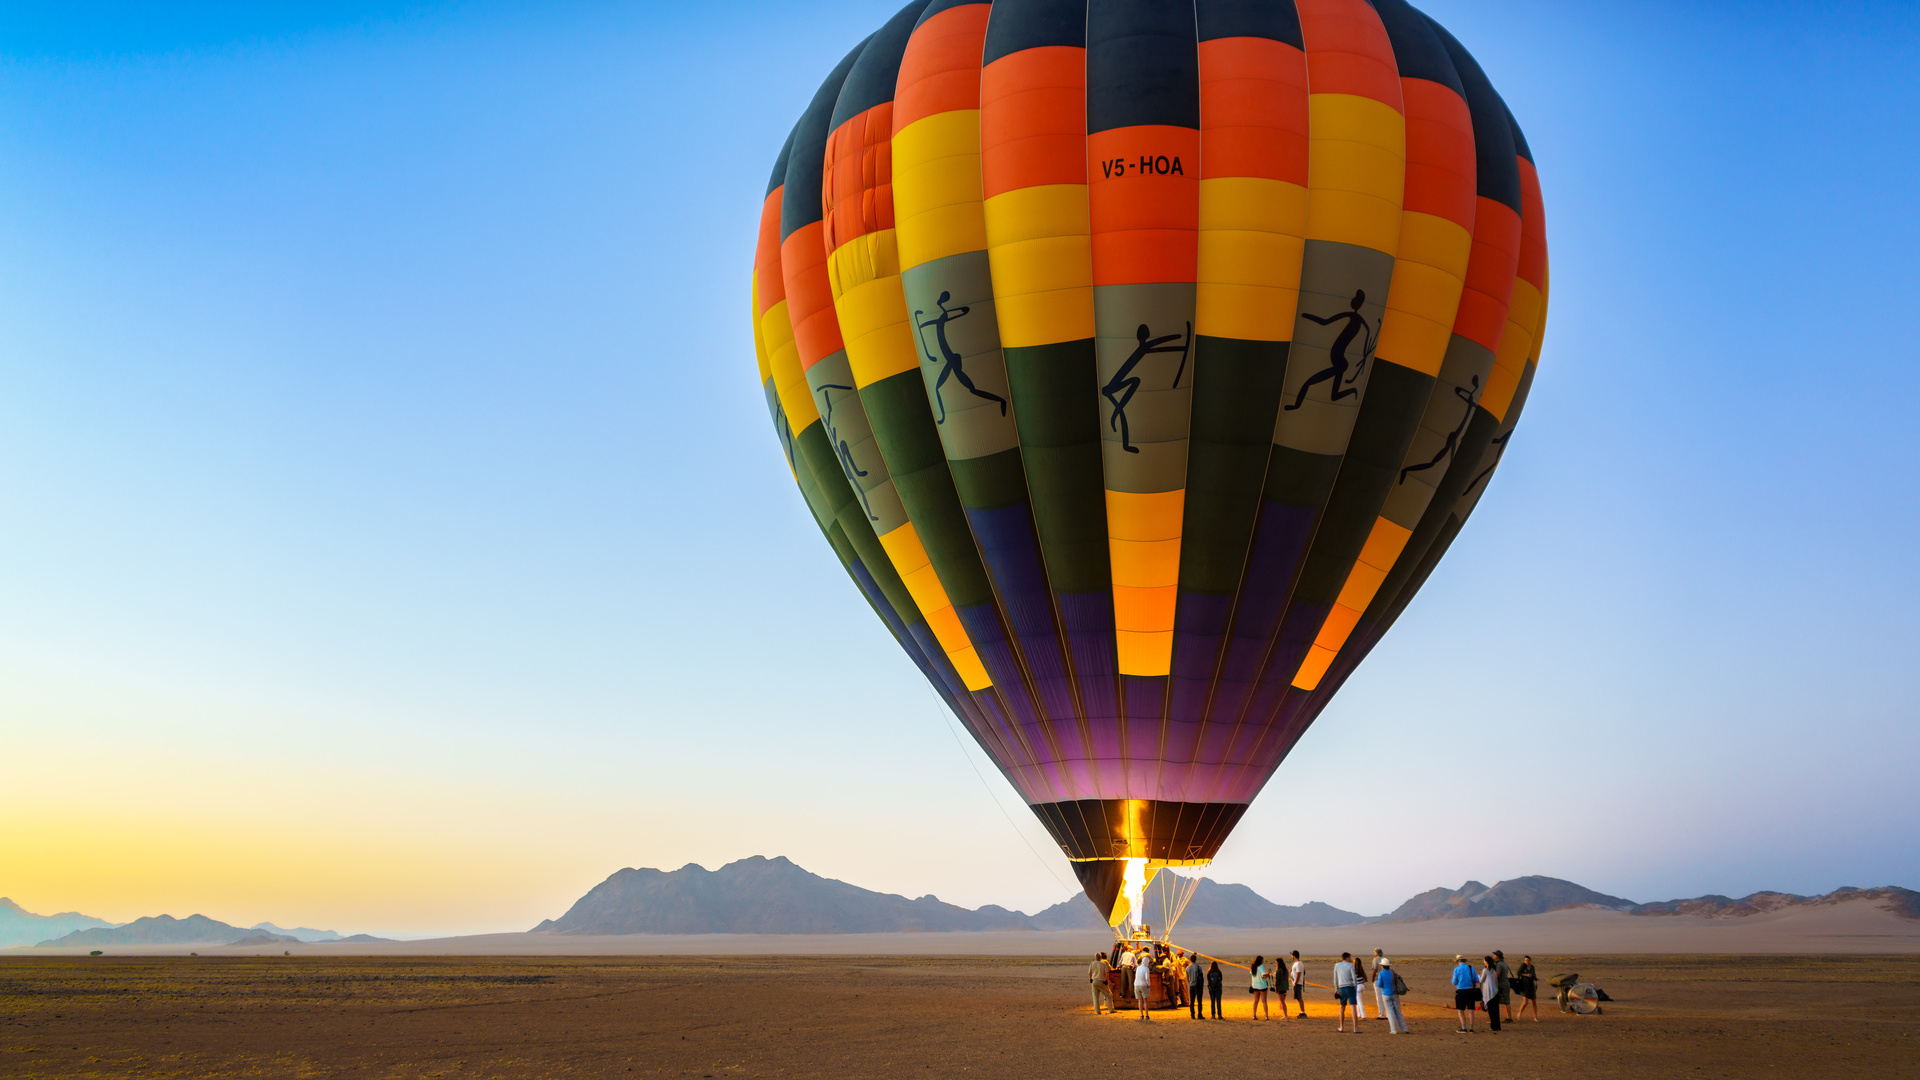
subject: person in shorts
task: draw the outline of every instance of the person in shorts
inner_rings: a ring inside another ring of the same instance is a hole
[[[1451,980],[1454,991],[1454,1005],[1459,1016],[1458,1033],[1473,1033],[1473,1010],[1479,999],[1478,977],[1473,965],[1460,954],[1456,954],[1456,966],[1453,970]]]
[[[1334,985],[1335,997],[1339,1007],[1339,1025],[1336,1030],[1344,1033],[1348,1007],[1358,1005],[1358,982],[1357,969],[1349,952],[1342,952],[1340,961],[1334,965]],[[1359,1019],[1356,1014],[1354,1033],[1360,1032]]]

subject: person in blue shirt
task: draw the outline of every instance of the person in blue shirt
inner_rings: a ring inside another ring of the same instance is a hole
[[[1387,1021],[1389,1032],[1393,1034],[1403,1034],[1407,1031],[1404,1017],[1395,987],[1394,976],[1390,959],[1382,957],[1377,968],[1375,980],[1382,1017]]]
[[[1464,956],[1456,954],[1457,966],[1453,969],[1451,981],[1454,988],[1455,1004],[1460,1024],[1457,1033],[1473,1033],[1473,1012],[1479,993],[1479,980],[1473,965],[1465,960]]]

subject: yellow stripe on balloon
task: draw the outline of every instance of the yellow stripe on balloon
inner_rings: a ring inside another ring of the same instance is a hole
[[[987,249],[986,225],[981,210],[983,187],[980,166],[978,109],[943,112],[921,119],[901,130],[893,139],[893,187],[895,220],[899,235],[899,260],[905,269],[951,255]]]
[[[1202,179],[1200,186],[1195,333],[1207,336],[1260,341],[1283,341],[1291,338],[1297,304],[1308,203],[1307,189],[1292,183],[1268,178],[1235,176]]]
[[[1306,228],[1306,239],[1349,243],[1393,254],[1398,250],[1405,172],[1405,118],[1397,109],[1373,98],[1346,94],[1310,94],[1309,99],[1309,201]]]
[[[983,689],[992,683],[936,573],[913,524],[908,522],[878,538],[933,633],[969,691]]]
[[[1094,337],[1090,230],[1087,189],[1083,184],[1034,186],[1012,190],[985,200],[984,207],[990,265],[1003,347],[1027,347]]]
[[[1437,376],[1451,337],[1472,246],[1472,234],[1453,220],[1421,212],[1405,211],[1402,218],[1399,247],[1376,352],[1383,359],[1430,376]]]
[[[1544,318],[1544,299],[1537,287],[1523,279],[1516,277],[1507,321],[1481,403],[1498,420],[1503,421],[1519,385],[1527,360],[1534,354],[1537,341],[1536,332]]]
[[[1323,624],[1308,654],[1293,678],[1292,686],[1303,691],[1310,691],[1316,688],[1406,545],[1413,531],[1382,518],[1377,518],[1360,556],[1350,573],[1332,610]]]

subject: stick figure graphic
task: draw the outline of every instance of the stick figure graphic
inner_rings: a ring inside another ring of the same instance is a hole
[[[1130,453],[1141,452],[1130,441],[1130,431],[1125,409],[1141,385],[1142,380],[1131,373],[1141,360],[1150,354],[1179,352],[1183,357],[1173,383],[1175,387],[1184,371],[1191,337],[1191,323],[1187,322],[1185,332],[1149,338],[1150,331],[1147,324],[1140,324],[1136,330],[1137,346],[1101,391],[1113,407],[1109,425],[1111,430],[1118,430],[1122,437],[1123,450]],[[1181,339],[1184,343],[1177,348],[1165,343]]]
[[[1347,323],[1339,333],[1330,350],[1331,365],[1311,376],[1299,387],[1295,402],[1285,406],[1285,412],[1301,408],[1309,389],[1319,382],[1333,380],[1329,400],[1336,401],[1359,393],[1358,389],[1342,389],[1343,379],[1352,363],[1347,356],[1347,350],[1357,336],[1366,334],[1361,357],[1352,377],[1343,381],[1349,384],[1358,379],[1375,344],[1371,326],[1359,312],[1365,300],[1364,290],[1357,289],[1350,303],[1351,310],[1324,317],[1302,312],[1303,317],[1324,326],[1343,320]]]
[[[1463,414],[1456,428],[1447,435],[1442,449],[1428,463],[1406,466],[1401,470],[1398,483],[1404,483],[1410,473],[1432,469],[1448,458],[1455,452],[1460,438],[1469,424],[1473,415],[1476,397],[1479,391],[1479,378],[1476,374],[1471,380],[1471,388],[1453,387],[1453,393],[1465,402]]]
[[[1006,416],[1008,401],[998,395],[979,389],[964,372],[962,365],[963,358],[949,344],[946,334],[946,324],[970,313],[970,305],[949,310],[946,305],[951,296],[950,292],[944,290],[936,300],[941,313],[933,319],[921,321],[924,311],[917,309],[913,312],[920,343],[929,363],[942,363],[927,346],[924,330],[930,326],[935,327],[937,343],[945,363],[935,383],[934,392],[940,414],[937,423],[944,424],[945,411],[940,389],[951,376],[974,396],[999,403],[1001,416]]]
[[[822,396],[825,407],[822,419],[828,433],[830,441],[834,443],[845,474],[854,489],[870,519],[875,521],[880,520],[873,513],[865,490],[857,482],[857,478],[869,476],[869,472],[858,468],[854,461],[848,442],[839,436],[837,426],[833,422],[833,400],[828,391],[833,390],[853,391],[855,387],[836,384],[822,384],[817,391]]]
[[[1510,428],[1507,432],[1491,440],[1490,445],[1498,448],[1493,462],[1474,478],[1462,491],[1462,498],[1495,470],[1504,454],[1505,448],[1514,430]]]

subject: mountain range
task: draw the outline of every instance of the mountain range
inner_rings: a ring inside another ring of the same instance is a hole
[[[669,872],[650,868],[618,870],[584,895],[558,918],[542,921],[533,932],[564,934],[816,934],[894,932],[1104,930],[1105,921],[1086,897],[1078,893],[1033,915],[992,905],[971,910],[928,895],[916,898],[873,891],[811,873],[783,857],[754,856],[709,871],[694,863]],[[1236,929],[1345,926],[1372,923],[1540,914],[1561,908],[1586,906],[1648,917],[1687,915],[1714,918],[1741,918],[1801,906],[1871,900],[1904,917],[1920,919],[1920,892],[1896,887],[1844,888],[1813,896],[1767,891],[1736,898],[1719,895],[1640,903],[1546,876],[1527,876],[1486,885],[1471,879],[1457,889],[1437,888],[1416,895],[1385,915],[1369,917],[1317,901],[1295,906],[1275,904],[1244,885],[1203,878],[1194,883],[1179,925],[1186,928]],[[265,922],[242,928],[198,914],[182,919],[160,914],[119,925],[72,911],[43,917],[0,897],[0,946],[255,945],[376,942],[386,938],[301,927],[288,929]],[[1176,878],[1161,874],[1148,892],[1146,922],[1160,920]]]
[[[99,920],[89,920],[91,924],[56,937],[38,940],[39,946],[210,945],[263,945],[287,943],[361,943],[388,940],[364,934],[344,936],[337,932],[304,928],[286,931],[268,922],[242,928],[197,913],[180,920],[166,914],[139,918],[129,923],[116,925]],[[37,919],[63,917],[28,916]],[[8,944],[26,944],[20,941]]]
[[[673,871],[625,868],[598,884],[559,918],[542,921],[533,931],[568,934],[835,933],[937,931],[1104,929],[1105,923],[1086,896],[1079,894],[1032,915],[992,905],[970,910],[927,895],[915,899],[875,892],[811,873],[783,857],[754,856],[709,871],[694,863]],[[1246,929],[1293,926],[1337,926],[1384,922],[1537,914],[1561,908],[1588,906],[1647,916],[1678,914],[1736,917],[1792,906],[1871,898],[1908,917],[1920,918],[1920,893],[1895,887],[1866,890],[1847,888],[1812,897],[1766,892],[1739,899],[1717,896],[1641,904],[1548,876],[1528,876],[1487,885],[1471,880],[1456,889],[1438,888],[1419,894],[1386,915],[1370,917],[1317,902],[1294,906],[1274,904],[1245,886],[1200,879],[1179,923],[1182,927]],[[1147,899],[1148,923],[1163,911],[1155,892],[1171,885],[1164,875],[1156,879]]]
[[[65,912],[53,915],[39,915],[26,911],[9,898],[0,897],[0,947],[31,944],[64,935],[74,931],[98,927],[112,927],[113,923],[76,912]]]

